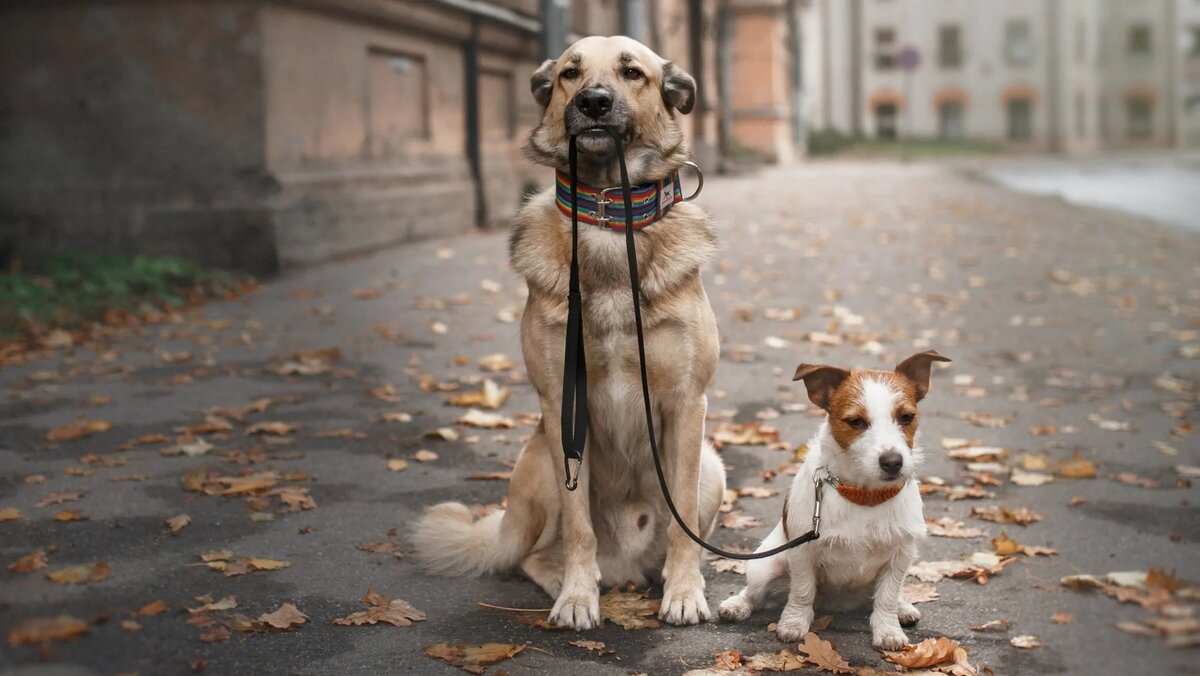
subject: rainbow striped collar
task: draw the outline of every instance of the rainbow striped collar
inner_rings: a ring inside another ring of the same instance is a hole
[[[635,185],[632,189],[633,225],[634,230],[645,228],[665,216],[674,204],[684,201],[679,174],[675,172],[663,180]],[[620,231],[625,230],[625,214],[624,201],[619,187],[599,188],[579,181],[577,188],[578,218],[580,222]],[[570,219],[572,211],[570,175],[558,169],[556,173],[556,202],[559,210]]]

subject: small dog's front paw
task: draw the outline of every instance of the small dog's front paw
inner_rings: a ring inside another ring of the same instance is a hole
[[[906,634],[898,628],[884,628],[874,630],[872,644],[877,649],[889,651],[901,650],[908,641]]]
[[[557,598],[549,617],[550,622],[557,626],[573,628],[577,630],[587,630],[599,626],[601,620],[599,608],[599,597],[598,590],[594,588],[590,591],[577,588],[565,591]]]
[[[800,641],[804,635],[808,633],[813,619],[813,612],[811,608],[803,609],[799,611],[789,611],[786,607],[777,624],[776,633],[779,639],[785,642],[791,643]]]
[[[902,627],[909,627],[913,626],[919,622],[922,616],[920,611],[910,603],[901,602],[898,612],[898,620]]]
[[[664,589],[664,595],[658,616],[667,623],[677,625],[691,625],[710,620],[711,613],[704,595],[704,585],[700,584],[669,584]]]
[[[753,610],[749,602],[740,593],[727,599],[721,603],[718,609],[718,615],[723,620],[731,622],[739,622],[748,619]]]

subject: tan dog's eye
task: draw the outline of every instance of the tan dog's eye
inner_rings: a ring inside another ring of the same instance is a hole
[[[565,68],[560,74],[560,78],[568,81],[576,79],[580,75],[580,71],[576,68]]]
[[[638,80],[643,78],[644,74],[640,69],[632,67],[627,67],[622,70],[622,76],[628,80]]]
[[[915,418],[915,415],[911,413],[902,413],[898,418],[898,422],[903,426],[911,425]]]
[[[843,421],[852,428],[856,430],[864,430],[870,425],[867,421],[861,417],[855,417]]]

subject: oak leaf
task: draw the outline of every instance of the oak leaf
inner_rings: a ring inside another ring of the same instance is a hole
[[[453,645],[445,643],[440,643],[425,647],[425,651],[428,656],[445,661],[470,673],[477,674],[482,674],[486,666],[511,658],[520,653],[527,645],[521,644],[490,643],[479,645]]]
[[[959,649],[959,643],[945,637],[939,637],[935,639],[926,639],[918,644],[908,644],[899,652],[884,652],[884,659],[895,664],[910,669],[922,669],[955,662],[955,651]]]
[[[634,590],[624,591],[615,587],[599,599],[601,619],[616,623],[628,631],[647,628],[657,628],[662,625],[654,617],[659,611],[661,600],[648,598],[646,592]]]
[[[373,625],[383,621],[398,627],[410,626],[414,621],[422,621],[426,619],[425,613],[402,600],[390,598],[369,589],[362,601],[370,607],[366,610],[353,613],[345,617],[333,620],[333,624],[345,626],[352,626]]]
[[[309,618],[294,605],[290,603],[284,603],[276,610],[270,613],[263,613],[257,620],[277,630],[289,630],[304,624]]]
[[[110,565],[106,562],[99,562],[89,565],[83,565],[52,571],[45,576],[50,580],[58,584],[72,585],[77,584],[86,584],[103,581],[109,577],[111,572]]]
[[[8,633],[8,641],[11,646],[42,644],[52,641],[66,642],[76,639],[89,631],[88,624],[84,621],[69,615],[60,615],[52,618],[34,618],[23,621],[10,629]]]
[[[818,670],[836,673],[855,673],[854,669],[837,652],[830,642],[820,639],[815,633],[809,632],[803,638],[803,642],[798,648],[798,652],[803,655],[807,663],[816,666]]]

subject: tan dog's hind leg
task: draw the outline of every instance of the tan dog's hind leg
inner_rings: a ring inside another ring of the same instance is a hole
[[[701,455],[705,405],[702,398],[697,402],[686,404],[664,414],[664,458],[669,488],[679,514],[692,530],[699,533],[710,524],[700,522],[698,489],[701,470]],[[663,569],[664,595],[659,616],[668,623],[680,625],[697,623],[708,620],[711,614],[704,594],[705,582],[700,570],[701,550],[673,520],[668,526],[667,558]]]

